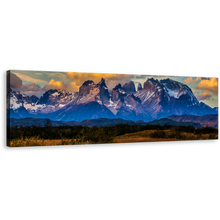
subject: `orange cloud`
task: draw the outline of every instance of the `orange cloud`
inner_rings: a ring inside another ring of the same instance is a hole
[[[197,92],[196,96],[199,101],[208,99],[212,96],[211,95],[209,91],[203,91],[202,94],[198,93]]]
[[[217,95],[218,93],[218,78],[209,78],[211,79],[207,79],[201,80],[201,82],[193,88],[201,90],[206,90],[213,93],[213,95]]]
[[[20,91],[26,92],[29,91],[39,91],[40,90],[40,86],[34,83],[29,83],[31,84],[23,84],[19,90]]]
[[[48,85],[52,85],[56,87],[63,87],[63,85],[64,85],[62,81],[57,81],[53,79],[51,79],[48,84]]]
[[[41,89],[45,91],[52,89],[61,89],[73,92],[78,92],[79,90],[79,86],[76,85],[76,82],[72,81],[70,81],[70,82],[66,84],[61,81],[58,81],[54,79],[52,79]]]
[[[66,85],[66,90],[69,91],[74,92],[78,92],[79,90],[79,86],[75,84],[77,83],[73,81],[72,81],[70,82]]]
[[[197,77],[197,78],[193,80],[192,77],[188,77],[190,78],[184,79],[184,82],[188,84],[189,83],[194,83],[198,81],[199,80],[201,80],[201,77]]]
[[[45,91],[51,89],[66,89],[66,85],[61,81],[57,81],[53,79],[52,79],[43,87],[43,91],[44,89]]]
[[[123,84],[122,85],[128,82],[131,78],[135,77],[135,75],[131,74],[115,74],[97,73],[88,73],[72,72],[68,72],[67,74],[67,78],[73,80],[70,84],[69,82],[68,88],[75,87],[77,87],[77,89],[87,80],[92,80],[96,83],[98,83],[103,77],[106,81],[106,84],[110,90],[116,85],[119,83]]]

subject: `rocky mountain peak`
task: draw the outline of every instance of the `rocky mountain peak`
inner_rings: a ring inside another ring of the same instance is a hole
[[[148,81],[153,85],[156,87],[161,87],[161,83],[157,80],[159,79],[150,78]]]
[[[123,88],[122,87],[120,83],[114,87],[113,90],[118,90],[119,88]]]
[[[179,98],[183,95],[188,96],[193,103],[198,103],[198,101],[194,95],[192,91],[187,85],[180,82],[178,82],[168,78],[169,79],[166,79],[160,80],[160,82],[166,89],[166,90],[170,97]]]
[[[116,101],[123,98],[127,95],[124,89],[124,87],[123,89],[120,83],[114,87],[112,91],[112,98],[111,96],[112,100],[112,101]]]
[[[135,86],[133,81],[129,81],[131,82],[125,83],[126,84],[122,87],[126,93],[131,94],[136,92]]]
[[[152,81],[152,79],[147,79],[147,80],[144,84],[144,88],[145,90],[149,90],[156,91],[155,83],[156,82]]]
[[[89,80],[85,81],[82,85],[83,86],[87,86],[96,84],[91,80]]]
[[[169,89],[176,90],[184,89],[186,86],[185,84],[172,80],[168,78],[166,79],[160,80],[159,82],[165,86],[165,87]]]
[[[108,89],[105,83],[105,79],[103,77],[100,82],[96,84],[91,80],[89,80],[85,81],[79,89],[79,95],[77,99],[77,103],[86,103],[96,101],[100,104],[102,104],[108,102],[109,98],[109,94]]]
[[[143,84],[139,83],[137,88],[137,92],[138,91],[142,89],[142,85]]]
[[[155,84],[159,82],[158,79],[154,79],[152,76],[152,78],[148,78],[148,82],[149,81],[153,84]]]
[[[101,80],[97,85],[99,85],[107,88],[105,81],[104,77],[103,79],[102,77]]]

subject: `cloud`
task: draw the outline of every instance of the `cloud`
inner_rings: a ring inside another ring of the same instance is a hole
[[[76,82],[72,81],[70,81],[70,82],[66,84],[61,81],[58,81],[54,79],[52,79],[41,89],[44,91],[46,91],[52,89],[61,89],[73,92],[78,92],[79,90],[79,86],[76,85]]]
[[[201,80],[201,77],[196,77],[193,81],[192,77],[190,77],[185,79],[184,78],[184,82],[188,84],[189,83],[194,83],[198,81],[199,80]]]
[[[148,77],[145,75],[135,75],[134,78],[137,79],[146,79]]]
[[[87,80],[92,80],[96,83],[98,83],[103,77],[106,81],[106,84],[110,90],[115,87],[118,83],[121,83],[122,85],[126,83],[136,76],[137,75],[129,74],[115,74],[97,73],[86,73],[72,72],[68,72],[67,74],[67,78],[73,80],[69,83],[68,88],[71,90],[77,90],[78,92],[79,87]]]
[[[67,80],[67,75],[64,73],[57,72],[53,72],[51,73],[47,73],[48,76],[52,78],[57,78],[63,81]]]
[[[38,97],[39,98],[46,92],[44,91],[41,90],[37,91],[27,91],[23,92],[23,91],[21,92],[28,96],[32,96],[33,95]]]
[[[7,74],[7,83],[8,87],[15,89],[19,89],[22,85],[22,80],[16,75],[10,72],[10,73]]]
[[[66,90],[69,91],[74,92],[78,92],[79,90],[79,86],[76,85],[76,82],[73,81],[69,82],[66,86]]]
[[[213,95],[217,95],[218,93],[218,78],[209,78],[211,79],[207,79],[201,80],[199,84],[194,87],[196,89],[202,90],[206,90],[213,93]]]
[[[195,93],[196,97],[199,101],[204,100],[209,100],[211,96],[211,95],[209,91],[203,91],[201,95],[199,92],[197,92]]]
[[[34,83],[29,83],[31,84],[24,84],[20,87],[19,91],[27,92],[28,91],[39,91],[41,87],[38,85]]]
[[[20,73],[13,73],[15,74],[21,79],[28,82],[35,83],[46,83],[48,82],[40,79],[36,79],[26,75],[24,75]]]
[[[22,80],[15,74],[11,72],[8,74],[7,75],[7,86],[8,86],[16,91],[20,91],[25,94],[31,96],[31,95],[35,95],[39,97],[43,94],[43,91],[42,91],[40,86],[34,83],[26,84],[22,84]]]
[[[52,79],[41,89],[45,91],[52,89],[66,89],[66,85],[61,81],[57,81],[57,80]]]

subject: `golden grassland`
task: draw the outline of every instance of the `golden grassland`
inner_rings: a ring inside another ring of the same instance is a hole
[[[85,142],[81,140],[71,139],[65,139],[47,140],[40,139],[37,137],[30,137],[32,138],[18,139],[14,139],[10,141],[10,147],[18,147],[35,146],[46,146],[63,145],[72,145],[87,144],[91,144],[90,142],[86,141]]]
[[[177,141],[176,139],[166,138],[146,138],[140,137],[142,138],[128,137],[120,137],[115,139],[115,143],[125,143],[140,142],[152,142],[167,141]]]
[[[164,138],[152,137],[152,133],[157,132],[156,130],[146,130],[144,131],[143,131],[132,133],[122,135],[114,138],[113,143],[121,143],[142,142],[147,142],[168,141],[173,141],[194,140],[203,140],[214,139],[218,139],[218,134],[197,134],[191,133],[181,132],[179,136],[172,136],[173,132],[170,130],[164,130],[162,131],[166,133],[165,134]],[[49,140],[39,139],[39,137],[30,137],[32,138],[28,138],[14,139],[9,142],[9,147],[41,146],[65,145],[74,145],[87,144],[91,144],[93,143],[89,141],[85,141],[81,138],[82,139],[65,139]]]
[[[202,134],[197,135],[193,133],[191,133],[181,132],[181,137],[175,137],[169,138],[170,135],[171,137],[173,132],[170,130],[163,130],[166,134],[169,137],[161,138],[152,138],[151,135],[154,132],[156,132],[156,130],[146,130],[144,131],[143,131],[132,133],[122,135],[115,138],[114,142],[117,143],[122,143],[141,142],[149,142],[168,141],[174,141],[193,140],[203,140],[214,139],[218,139],[218,134]]]

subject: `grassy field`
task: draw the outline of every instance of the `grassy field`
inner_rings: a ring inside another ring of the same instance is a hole
[[[87,144],[91,144],[90,142],[81,140],[71,139],[64,139],[48,140],[40,139],[37,137],[33,137],[31,138],[19,139],[15,139],[10,141],[10,147],[18,147],[35,146],[46,146],[63,145],[72,145]]]
[[[146,130],[144,131],[143,131],[132,133],[122,135],[114,138],[113,143],[121,143],[142,142],[147,142],[168,141],[172,141],[193,140],[201,140],[214,139],[218,139],[218,134],[198,134],[182,132],[177,132],[170,130],[164,130],[160,131],[154,130]],[[31,137],[33,138],[14,139],[10,141],[10,146],[12,147],[27,146],[43,146],[64,145],[69,145],[90,144],[96,144],[93,142],[87,140],[85,142],[83,138],[79,139],[60,139],[54,140],[40,139],[37,137]]]
[[[197,135],[193,133],[190,133],[182,132],[178,134],[179,133],[174,132],[171,130],[163,130],[164,134],[165,133],[164,137],[158,138],[160,137],[151,137],[153,136],[152,133],[156,133],[158,131],[154,130],[145,130],[147,131],[143,131],[132,133],[126,134],[116,137],[114,141],[116,143],[122,143],[141,142],[148,142],[167,141],[173,141],[192,140],[201,140],[214,139],[218,139],[218,134],[202,134]]]

